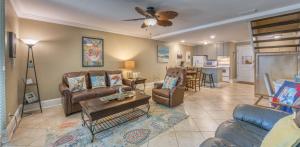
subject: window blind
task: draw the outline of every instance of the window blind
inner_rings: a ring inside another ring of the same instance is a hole
[[[1,145],[3,137],[4,138],[6,127],[6,109],[5,90],[5,44],[4,40],[5,34],[5,0],[0,0],[0,127],[1,131],[0,138],[1,138],[0,143],[0,147]]]

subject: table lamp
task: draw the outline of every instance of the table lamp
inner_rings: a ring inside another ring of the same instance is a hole
[[[129,78],[133,78],[133,74],[132,71],[135,67],[135,61],[131,60],[127,60],[129,61],[125,61],[124,64],[124,68],[130,71],[127,72],[127,77]]]

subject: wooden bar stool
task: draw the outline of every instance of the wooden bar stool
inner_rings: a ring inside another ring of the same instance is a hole
[[[215,86],[213,78],[213,74],[208,72],[202,72],[202,79],[201,86],[204,86],[205,87],[207,82],[208,84],[209,82],[210,88],[215,88]],[[208,81],[207,79],[208,76]]]
[[[191,88],[195,90],[196,92],[198,87],[200,92],[201,82],[201,68],[196,68],[196,73],[193,78],[189,79],[190,87]]]

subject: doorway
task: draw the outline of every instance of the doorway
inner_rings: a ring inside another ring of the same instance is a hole
[[[249,45],[239,45],[241,46],[237,46],[237,81],[240,82],[254,83],[254,53],[252,47]]]

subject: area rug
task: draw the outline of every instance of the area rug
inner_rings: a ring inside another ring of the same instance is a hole
[[[139,146],[143,144],[152,138],[166,131],[181,121],[187,118],[189,116],[182,111],[175,109],[171,109],[167,107],[160,105],[156,105],[154,111],[150,113],[150,117],[142,116],[139,118],[107,130],[95,135],[95,139],[92,144],[91,141],[92,135],[86,127],[82,127],[80,123],[76,126],[69,130],[63,133],[57,133],[57,131],[49,130],[47,137],[45,146],[50,147],[80,147],[84,146],[93,147],[135,147]],[[74,123],[68,122],[62,125],[64,129],[66,125]]]

